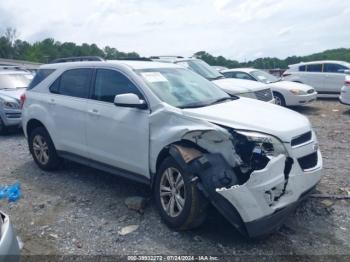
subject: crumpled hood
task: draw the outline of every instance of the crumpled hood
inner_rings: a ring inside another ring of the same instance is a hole
[[[8,98],[17,99],[15,100],[20,101],[20,98],[22,94],[27,90],[23,88],[22,89],[6,90],[0,90],[0,97],[5,98],[5,99]]]
[[[226,102],[205,107],[198,108],[184,109],[182,111],[185,115],[201,119],[220,125],[230,127],[236,129],[250,130],[269,134],[277,137],[285,142],[290,142],[292,138],[302,134],[311,130],[311,126],[309,120],[304,116],[289,109],[272,104],[248,98],[240,98],[230,102]]]
[[[237,79],[231,78],[225,78],[212,81],[215,84],[228,93],[233,95],[245,93],[258,91],[261,90],[268,88],[265,84],[259,82],[248,80]]]
[[[282,88],[288,90],[295,89],[299,89],[306,92],[311,89],[315,89],[314,88],[308,85],[300,83],[289,81],[278,81],[278,82],[266,84],[272,89],[275,87],[278,88]]]

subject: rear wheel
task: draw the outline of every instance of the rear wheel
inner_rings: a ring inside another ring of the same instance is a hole
[[[172,228],[179,230],[184,230],[197,227],[202,224],[206,217],[207,201],[197,187],[191,180],[194,177],[190,174],[186,174],[183,170],[172,157],[168,157],[163,162],[158,170],[154,188],[155,200],[161,216],[165,223]]]
[[[39,167],[44,170],[53,170],[57,169],[61,162],[61,160],[57,154],[56,150],[52,141],[48,133],[45,128],[41,127],[37,127],[30,133],[29,138],[29,148],[34,160]]]
[[[285,108],[286,104],[285,100],[284,98],[282,94],[281,96],[281,94],[277,92],[273,92],[273,95],[275,100],[275,104],[282,106],[284,106]]]

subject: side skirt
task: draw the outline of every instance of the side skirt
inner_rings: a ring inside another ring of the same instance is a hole
[[[145,176],[138,174],[106,164],[90,159],[74,154],[64,151],[57,151],[58,155],[63,158],[71,161],[75,162],[94,168],[104,171],[108,173],[132,180],[139,183],[145,184],[149,186],[150,186],[150,179],[145,177]]]

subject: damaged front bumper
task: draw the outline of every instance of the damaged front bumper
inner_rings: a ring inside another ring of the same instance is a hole
[[[287,184],[285,170],[286,157],[281,155],[271,160],[264,169],[253,172],[249,180],[244,185],[236,185],[229,188],[219,188],[215,190],[236,209],[244,225],[245,233],[250,237],[256,237],[267,234],[280,227],[291,212],[295,209],[299,202],[308,195],[321,179],[322,159],[320,151],[317,151],[317,164],[312,170],[302,171],[300,167],[295,159],[288,176]],[[234,225],[237,224],[237,218],[227,217],[226,210],[220,210],[227,219],[234,221]],[[242,226],[240,230],[242,233]]]

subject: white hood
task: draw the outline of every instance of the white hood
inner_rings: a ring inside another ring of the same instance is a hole
[[[313,89],[314,88],[310,86],[305,84],[289,81],[280,81],[276,82],[267,84],[271,89],[276,88],[280,88],[288,90],[295,89],[299,89],[306,92],[311,89]]]
[[[239,94],[253,92],[261,90],[268,88],[268,86],[262,83],[254,81],[230,78],[222,78],[224,79],[220,79],[212,81],[212,82],[218,86],[226,92],[233,95],[237,95]]]
[[[193,117],[201,119],[217,124],[237,129],[249,130],[266,133],[277,137],[285,142],[290,142],[293,137],[300,135],[311,130],[311,127],[308,119],[304,116],[291,110],[276,105],[247,98],[240,98],[230,102],[226,102],[206,107],[186,109],[182,109],[184,114]]]

